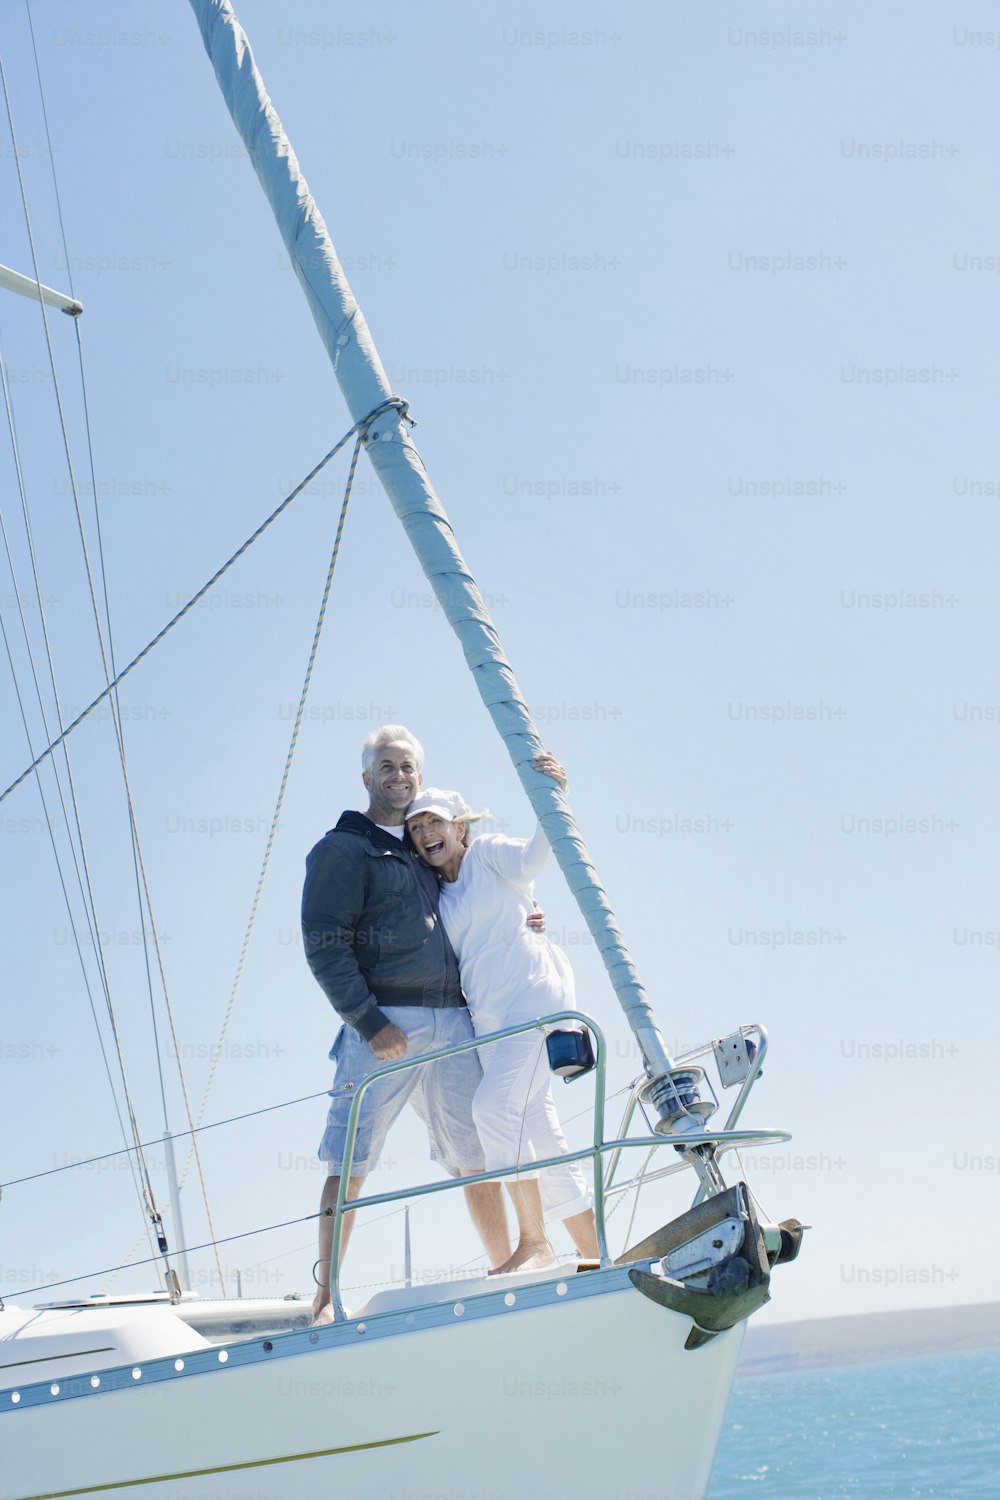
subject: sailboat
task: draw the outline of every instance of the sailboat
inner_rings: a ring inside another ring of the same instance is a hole
[[[797,1257],[803,1226],[764,1218],[746,1181],[725,1172],[731,1152],[788,1140],[782,1130],[745,1128],[740,1121],[768,1050],[764,1027],[746,1023],[675,1056],[668,1047],[564,796],[530,766],[541,742],[479,591],[472,580],[413,441],[407,401],[391,388],[362,315],[228,0],[191,0],[220,88],[264,189],[347,403],[356,458],[365,452],[404,527],[593,936],[642,1060],[618,1124],[606,1110],[607,1037],[594,1017],[581,1016],[593,1043],[595,1103],[591,1144],[573,1153],[594,1175],[599,1264],[562,1260],[547,1269],[494,1277],[451,1274],[385,1288],[348,1308],[333,1274],[334,1323],[310,1328],[299,1307],[185,1298],[154,1209],[166,1284],[162,1293],[69,1300],[0,1312],[1,1500],[124,1495],[292,1500],[323,1493],[372,1498],[423,1493],[586,1500],[628,1491],[681,1500],[704,1496],[748,1317],[768,1300],[774,1268]],[[609,1245],[605,1206],[618,1195],[683,1180],[691,1204],[615,1254]],[[335,1223],[335,1251],[347,1209],[449,1193],[452,1183],[435,1181],[350,1202],[346,1163]],[[85,708],[2,795],[11,795],[87,715]],[[27,289],[77,318],[80,304],[35,279]],[[103,703],[133,664],[109,673]],[[734,1090],[723,1124],[712,1123],[726,1090]],[[540,1018],[555,1031],[581,1015]]]

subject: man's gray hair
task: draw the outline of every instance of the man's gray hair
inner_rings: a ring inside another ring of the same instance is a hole
[[[367,775],[373,774],[379,746],[388,743],[402,741],[408,743],[412,748],[414,760],[418,771],[422,774],[425,756],[423,748],[415,737],[405,726],[388,724],[381,726],[370,734],[365,741],[362,750],[362,771]]]

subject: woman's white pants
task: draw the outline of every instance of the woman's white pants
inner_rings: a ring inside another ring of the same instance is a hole
[[[554,1105],[544,1034],[534,1029],[478,1049],[484,1075],[473,1099],[472,1112],[485,1154],[485,1170],[490,1171],[518,1164],[566,1154],[569,1148]],[[588,1209],[593,1199],[578,1163],[569,1163],[526,1175],[539,1178],[545,1219],[562,1220]],[[517,1023],[517,1018],[507,1017],[492,1030]]]

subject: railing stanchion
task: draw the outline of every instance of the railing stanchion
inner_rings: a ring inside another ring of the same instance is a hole
[[[606,1237],[603,1171],[603,1149],[604,1141],[606,1084],[606,1052],[603,1035],[595,1026],[594,1031],[597,1040],[594,1115],[594,1149],[592,1163],[594,1182],[594,1207],[595,1229],[601,1267],[608,1267],[611,1263]]]

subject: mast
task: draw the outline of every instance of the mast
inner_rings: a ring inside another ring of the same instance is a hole
[[[641,982],[577,826],[561,791],[530,763],[543,746],[480,593],[460,553],[444,509],[429,480],[399,408],[384,409],[364,430],[364,447],[449,622],[458,637],[477,686],[598,947],[623,1010],[639,1044],[650,1081],[649,1096],[660,1117],[660,1132],[703,1130],[703,1119],[690,1111],[697,1095],[691,1069],[680,1070],[675,1084],[670,1075],[674,1067]],[[271,207],[288,254],[307,299],[353,420],[359,423],[394,396],[364,318],[350,288],[324,222],[255,65],[249,44],[228,0],[190,0],[221,91]]]

